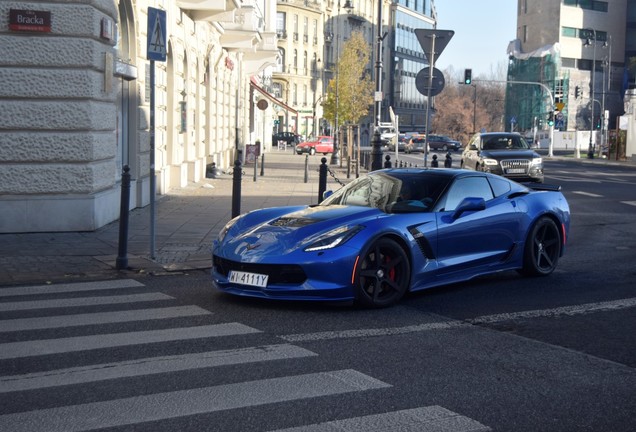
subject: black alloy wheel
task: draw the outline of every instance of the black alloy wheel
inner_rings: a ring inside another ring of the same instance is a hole
[[[542,217],[534,224],[526,241],[523,266],[521,273],[528,276],[545,276],[550,274],[556,269],[561,250],[561,238],[557,224],[550,217]]]
[[[369,246],[362,254],[356,279],[356,302],[359,306],[378,308],[390,306],[396,303],[401,299],[408,289],[410,281],[410,263],[407,255],[397,242],[388,238],[380,238]]]

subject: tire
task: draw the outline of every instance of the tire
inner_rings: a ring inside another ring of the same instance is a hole
[[[556,269],[561,251],[561,239],[558,226],[553,220],[547,217],[541,217],[533,226],[527,238],[524,251],[523,266],[520,272],[524,275],[529,276],[546,276],[552,273]]]
[[[356,275],[354,285],[356,302],[359,306],[375,308],[387,307],[396,303],[404,296],[410,284],[410,263],[406,254],[398,243],[388,238],[380,238],[371,244],[363,251]]]

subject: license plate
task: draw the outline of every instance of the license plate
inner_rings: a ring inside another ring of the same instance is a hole
[[[525,169],[516,168],[514,169],[507,169],[506,172],[508,174],[522,174],[526,172]]]
[[[234,283],[245,285],[254,286],[263,288],[267,286],[268,275],[238,271],[230,271],[229,276],[229,282]]]

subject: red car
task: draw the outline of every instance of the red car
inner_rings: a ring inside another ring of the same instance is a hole
[[[295,149],[297,154],[308,153],[311,155],[313,155],[317,153],[321,153],[325,155],[333,152],[333,147],[334,145],[333,138],[329,136],[318,136],[318,137],[310,139],[301,143],[297,145]]]

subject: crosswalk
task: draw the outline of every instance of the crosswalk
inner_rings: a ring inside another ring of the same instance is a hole
[[[272,343],[272,337],[259,329],[237,322],[214,322],[210,311],[194,305],[181,305],[171,296],[151,290],[133,279],[97,282],[6,288],[0,290],[0,430],[16,432],[86,431],[107,428],[129,428],[149,422],[176,422],[187,417],[262,407],[318,398],[337,397],[392,388],[390,384],[354,369],[320,370],[312,371],[300,366],[296,372],[264,378],[196,385],[182,385],[169,388],[151,385],[154,379],[176,373],[200,373],[222,367],[264,368],[276,361],[298,362],[318,357],[316,353],[281,338]],[[438,406],[425,406],[348,418],[339,418],[324,423],[303,424],[301,415],[296,426],[276,431],[448,431],[455,432],[492,430],[477,421]],[[229,348],[211,343],[191,344],[194,340],[219,341],[230,338],[242,345]],[[46,403],[28,403],[32,400],[46,399]],[[104,388],[112,389],[104,397],[101,393]],[[205,349],[211,346],[221,346],[215,350]],[[130,325],[139,327],[132,331]]]

